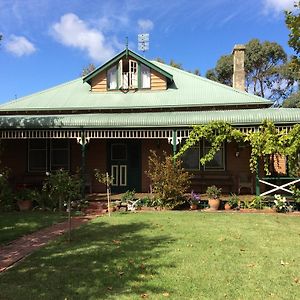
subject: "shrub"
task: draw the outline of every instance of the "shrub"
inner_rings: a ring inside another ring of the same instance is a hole
[[[231,208],[237,208],[239,204],[239,199],[237,195],[235,194],[231,194],[228,200],[228,203]]]
[[[210,186],[209,186],[206,191],[207,196],[211,199],[218,199],[220,197],[222,190],[221,188],[218,188],[214,185]]]
[[[15,204],[14,195],[12,190],[9,184],[8,179],[10,172],[10,170],[6,168],[0,171],[0,211],[10,211],[14,209],[15,209]]]
[[[190,177],[189,173],[185,171],[182,167],[182,162],[179,160],[174,160],[173,156],[168,156],[164,151],[162,156],[160,157],[155,153],[157,152],[151,150],[151,153],[149,157],[149,168],[147,172],[146,170],[146,175],[150,178],[152,186],[152,191],[156,194],[155,196],[156,200],[154,202],[158,201],[162,207],[174,208],[182,203],[186,202],[184,195],[189,187],[190,183],[189,181]]]
[[[275,194],[277,195],[274,195],[275,200],[274,201],[276,211],[279,212],[283,213],[287,212],[291,210],[291,208],[288,203],[285,197],[282,197],[281,195]]]
[[[62,212],[64,204],[68,201],[76,200],[80,199],[80,184],[81,182],[77,175],[70,175],[67,171],[60,169],[50,174],[46,180],[43,186],[43,191],[48,192],[49,196],[54,208],[58,208]]]
[[[255,196],[249,206],[249,208],[258,209],[262,209],[263,207],[263,202],[265,199],[264,197],[260,196]]]
[[[121,201],[126,203],[130,202],[129,203],[134,201],[135,199],[135,190],[130,191],[130,190],[126,191],[121,197]]]
[[[293,197],[295,209],[300,210],[300,189],[295,186],[291,186],[291,189],[293,193]]]

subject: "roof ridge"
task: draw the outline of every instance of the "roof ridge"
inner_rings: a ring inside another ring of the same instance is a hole
[[[30,97],[42,94],[50,91],[53,90],[57,89],[70,84],[76,81],[77,81],[83,77],[80,77],[57,85],[51,87],[34,93],[27,95],[24,96],[20,98],[13,100],[0,104],[0,108],[7,105],[17,103],[27,99],[29,97]]]
[[[179,72],[184,73],[185,75],[193,77],[193,78],[201,80],[218,86],[225,89],[237,92],[237,93],[250,96],[251,97],[258,98],[267,102],[272,103],[272,101],[256,95],[249,93],[248,92],[239,90],[219,82],[214,81],[202,76],[198,75],[196,75],[187,71],[174,67],[170,65],[153,60],[151,60],[151,62],[160,64]]]

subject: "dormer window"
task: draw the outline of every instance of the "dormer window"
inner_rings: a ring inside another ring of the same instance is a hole
[[[121,59],[118,64],[108,69],[107,74],[107,86],[109,90],[122,89],[132,89],[143,88],[147,89],[151,88],[151,77],[150,68],[142,64],[138,64],[138,62],[134,60],[128,59]]]
[[[144,65],[141,65],[141,88],[143,88],[147,89],[151,88],[151,79],[150,68]]]
[[[113,89],[117,89],[117,66],[114,66],[108,70],[107,73],[107,77],[108,89],[113,90]]]
[[[119,78],[119,88],[122,89],[133,89],[138,88],[138,64],[136,61],[129,59],[121,59],[119,62],[118,70]]]

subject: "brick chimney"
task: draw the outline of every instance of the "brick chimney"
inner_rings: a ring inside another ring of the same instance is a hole
[[[245,50],[245,46],[240,44],[236,44],[238,45],[235,45],[232,53],[233,55],[233,88],[243,91],[245,91],[245,71],[244,64]]]

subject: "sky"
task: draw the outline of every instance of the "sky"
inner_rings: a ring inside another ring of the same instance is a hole
[[[294,0],[172,0],[168,1],[156,0],[18,0],[0,0],[0,32],[3,36],[0,47],[0,104],[78,78],[83,68],[91,63],[100,66],[125,48],[127,36],[130,49],[142,55],[138,50],[137,35],[143,33],[150,33],[150,49],[144,54],[147,59],[163,58],[167,63],[172,59],[182,64],[184,69],[189,70],[199,69],[203,77],[207,70],[214,67],[220,56],[231,52],[235,44],[243,44],[255,38],[279,43],[290,56],[294,51],[288,47],[288,32],[284,20],[284,10],[292,9]]]

